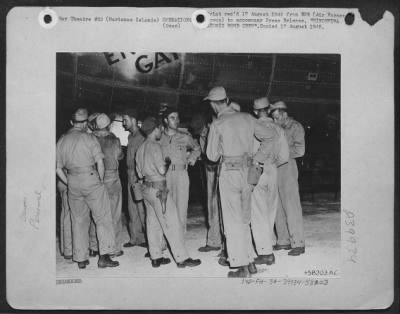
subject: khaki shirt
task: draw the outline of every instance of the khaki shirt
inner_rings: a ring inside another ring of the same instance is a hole
[[[279,145],[278,140],[281,132],[284,132],[282,128],[278,125],[274,123],[272,118],[267,117],[263,117],[258,119],[258,121],[262,124],[273,134],[274,138],[273,143],[269,143],[268,148],[270,149],[271,153],[266,160],[262,161],[265,163],[269,163],[268,162],[274,163],[276,158],[276,156],[278,153]],[[254,153],[255,155],[260,147],[261,143],[257,138],[254,138],[253,154]],[[282,134],[283,137],[283,133]]]
[[[253,154],[254,136],[261,141],[260,147],[253,157],[255,161],[263,162],[270,157],[271,151],[271,146],[277,135],[248,113],[238,112],[229,107],[218,113],[218,118],[211,124],[209,132],[206,152],[209,159],[214,162],[218,161],[220,157],[225,156],[229,157],[234,156],[241,156],[245,154],[252,156]]]
[[[146,181],[158,181],[165,180],[165,176],[160,174],[159,169],[165,165],[163,158],[162,151],[160,143],[152,139],[147,139],[138,149],[136,156],[136,168],[138,175],[140,179],[145,178]]]
[[[282,126],[285,132],[289,146],[289,158],[296,158],[304,156],[305,152],[305,132],[303,126],[297,121],[290,117],[288,117],[285,122]]]
[[[178,130],[176,134],[170,136],[164,132],[161,137],[160,142],[164,158],[168,157],[171,159],[171,163],[175,165],[186,165],[190,162],[194,163],[199,157],[201,153],[199,144],[197,143],[189,133]]]
[[[102,152],[101,147],[97,139],[93,134],[89,134],[85,131],[77,128],[72,128],[62,136],[57,143],[56,156],[56,160],[57,168],[74,169],[72,168],[87,167],[92,166],[100,160],[104,158],[104,154]]]
[[[143,136],[139,130],[134,134],[130,134],[128,138],[128,142],[126,154],[127,154],[126,159],[127,166],[128,170],[135,170],[136,167],[135,162],[136,153],[139,147],[145,141],[145,137]]]
[[[104,130],[99,130],[92,132],[97,138],[100,144],[102,151],[104,155],[104,166],[105,170],[118,170],[119,164],[119,160],[123,159],[123,154],[119,138],[118,138],[112,133],[108,131]]]

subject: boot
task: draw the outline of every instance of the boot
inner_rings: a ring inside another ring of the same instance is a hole
[[[259,255],[259,256],[255,258],[254,262],[256,263],[254,264],[260,265],[262,264],[271,265],[275,263],[275,258],[274,254],[270,254],[268,255]]]
[[[161,266],[161,265],[165,265],[170,263],[172,261],[168,258],[167,258],[161,257],[163,258],[159,258],[154,260],[153,259],[151,263],[153,268],[157,268]]]
[[[115,267],[119,266],[119,262],[111,260],[110,255],[108,254],[104,254],[99,257],[98,263],[98,267],[101,268],[111,267]]]
[[[228,272],[228,278],[246,278],[251,276],[251,275],[249,271],[247,264],[246,266],[240,266],[237,271],[232,271]]]
[[[288,255],[293,256],[297,256],[305,253],[305,247],[295,247],[297,248],[293,248],[290,252],[289,250]]]
[[[88,264],[89,266],[89,260],[85,260],[85,261],[78,262],[78,268],[81,269],[85,269]]]

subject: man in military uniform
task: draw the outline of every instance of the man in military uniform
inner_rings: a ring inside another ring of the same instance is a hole
[[[288,163],[278,168],[278,190],[279,196],[278,209],[275,222],[277,234],[277,242],[274,248],[275,250],[286,249],[291,249],[287,255],[296,256],[305,253],[305,244],[303,222],[302,209],[300,199],[298,181],[298,170],[295,158],[302,157],[305,152],[305,134],[304,129],[301,124],[290,117],[288,117],[286,104],[281,100],[270,106],[270,113],[274,121],[284,129],[289,146],[289,159]]]
[[[104,182],[109,196],[111,207],[111,211],[113,226],[115,237],[114,256],[120,256],[124,253],[121,249],[121,244],[122,224],[121,220],[122,200],[122,189],[118,171],[119,167],[119,160],[123,159],[123,154],[120,141],[114,134],[109,131],[109,127],[111,123],[110,119],[106,114],[102,113],[96,117],[96,123],[97,129],[92,133],[97,137],[104,155],[104,169],[105,167]]]
[[[255,186],[256,180],[249,176],[249,168],[263,162],[266,158],[274,138],[267,129],[248,113],[237,112],[229,106],[229,101],[224,87],[214,87],[205,99],[209,101],[218,118],[212,122],[208,136],[207,157],[212,161],[216,162],[220,160],[222,162],[219,180],[219,186],[222,209],[222,213],[229,263],[231,267],[239,269],[235,272],[228,272],[228,277],[248,277],[252,273],[258,272],[254,263],[254,254],[250,226],[251,211],[250,206],[250,199],[252,188],[249,182]],[[252,159],[254,135],[261,141],[260,149]]]
[[[201,159],[206,177],[206,181],[208,221],[208,228],[207,232],[206,245],[199,248],[199,252],[220,251],[222,244],[222,240],[219,214],[217,183],[217,173],[218,163],[212,162],[209,161],[206,155],[207,140],[209,128],[209,124],[207,121],[205,114],[199,114],[194,116],[191,122],[191,127],[195,136],[199,136],[199,142],[201,150]]]
[[[178,113],[176,109],[169,107],[164,113],[164,117],[163,121],[166,127],[161,137],[160,142],[162,149],[164,158],[168,157],[171,161],[170,169],[167,174],[167,185],[170,192],[170,196],[175,203],[178,209],[178,215],[182,226],[185,232],[187,227],[187,216],[189,196],[189,178],[187,170],[189,165],[194,165],[200,155],[200,145],[194,141],[190,133],[177,130],[180,122]]]
[[[179,268],[199,266],[202,262],[197,259],[192,259],[188,257],[188,253],[184,244],[184,233],[179,220],[176,206],[167,189],[166,175],[170,166],[170,159],[163,159],[162,150],[159,141],[162,131],[162,127],[157,119],[153,117],[149,117],[143,121],[142,128],[143,132],[147,135],[147,139],[139,148],[136,155],[136,162],[138,177],[144,179],[144,189],[143,194],[147,212],[146,221],[146,229],[152,266],[155,267],[170,263],[170,259],[163,257],[162,249],[163,235],[165,235],[171,249],[172,254]]]
[[[98,267],[102,268],[107,267],[114,267],[119,265],[117,261],[112,261],[109,254],[113,253],[115,239],[112,225],[112,221],[109,198],[103,182],[104,172],[103,154],[99,143],[96,137],[86,132],[87,126],[88,113],[86,109],[78,109],[72,118],[71,123],[73,127],[65,134],[61,137],[57,143],[57,166],[56,170],[57,174],[62,181],[68,185],[68,199],[71,211],[72,232],[73,240],[73,260],[77,262],[79,268],[84,268],[88,265],[90,213],[95,221],[99,243],[99,250],[100,256],[98,262]]]
[[[126,130],[130,132],[128,139],[127,151],[126,152],[126,157],[128,180],[128,201],[129,223],[130,240],[122,246],[127,248],[137,245],[142,247],[146,247],[145,231],[145,210],[143,200],[140,193],[135,193],[135,191],[140,191],[140,184],[137,179],[135,158],[137,150],[144,141],[145,139],[139,129],[137,122],[137,118],[138,116],[136,110],[130,109],[123,116],[123,125]]]
[[[253,191],[251,198],[252,213],[251,214],[251,227],[255,246],[258,256],[255,260],[255,264],[265,264],[270,265],[275,263],[275,257],[273,253],[274,226],[278,203],[277,172],[277,167],[288,162],[289,154],[289,150],[283,129],[275,123],[268,116],[267,110],[270,105],[269,101],[265,96],[254,100],[253,110],[260,123],[270,130],[271,134],[274,134],[274,142],[272,154],[262,162],[263,171],[258,182]],[[257,152],[259,145],[259,141],[255,139],[254,151]]]

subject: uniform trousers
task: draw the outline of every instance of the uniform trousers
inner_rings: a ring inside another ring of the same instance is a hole
[[[88,259],[90,212],[96,225],[96,230],[99,243],[99,249],[100,255],[109,254],[113,253],[115,242],[114,230],[113,229],[109,197],[104,184],[100,182],[97,173],[92,172],[75,175],[68,175],[68,197],[71,213],[73,248],[73,260],[77,262],[81,262]]]
[[[135,184],[137,184],[138,179],[137,178],[134,170],[128,169],[128,203],[129,223],[128,223],[130,238],[130,243],[135,244],[140,244],[146,242],[145,235],[145,210],[143,200],[136,201],[133,192],[133,188]]]
[[[286,245],[291,244],[292,248],[297,247],[305,247],[304,233],[302,209],[300,199],[298,181],[298,171],[295,159],[291,158],[288,163],[283,165],[278,168],[278,192],[279,196],[278,203],[278,208],[275,222],[277,234],[277,244],[282,245]]]
[[[117,254],[121,249],[122,241],[121,237],[122,233],[122,223],[121,219],[122,203],[122,188],[120,180],[118,171],[106,170],[104,177],[104,184],[108,193],[110,201],[110,205],[113,227],[115,239],[115,244],[113,250]],[[94,223],[92,219],[90,226],[89,237],[90,241],[90,249],[96,251],[98,250],[96,231]]]
[[[221,247],[222,243],[222,239],[221,232],[218,201],[218,196],[216,183],[217,177],[217,166],[210,166],[206,165],[207,191],[207,198],[208,218],[208,222],[209,228],[207,232],[207,245],[215,247]]]
[[[188,253],[185,247],[183,229],[178,217],[176,205],[170,196],[168,195],[165,214],[163,215],[160,200],[156,197],[157,189],[146,187],[143,192],[144,196],[144,200],[146,207],[147,214],[146,219],[146,230],[149,248],[149,252],[152,260],[154,260],[162,257],[164,235],[168,242],[173,256],[177,263],[184,261],[188,258]]]
[[[258,255],[267,255],[272,254],[272,250],[274,235],[274,226],[278,203],[277,176],[277,169],[275,164],[265,164],[262,175],[261,175],[258,183],[254,189],[251,198],[251,226],[255,247]]]
[[[72,256],[72,234],[71,217],[71,213],[69,204],[68,199],[68,190],[66,185],[62,183],[57,184],[61,199],[61,205],[60,228],[60,251],[63,256]]]
[[[252,245],[252,241],[250,225],[250,202],[251,190],[247,180],[248,169],[232,170],[226,170],[223,163],[219,180],[219,186],[222,210],[223,224],[229,263],[231,267],[236,267],[245,266],[254,261],[254,250]]]
[[[187,215],[188,211],[189,191],[189,178],[187,170],[174,170],[170,169],[167,173],[166,180],[167,178],[167,187],[169,191],[169,195],[172,199],[176,205],[178,212],[178,217],[181,224],[185,233],[187,229]]]

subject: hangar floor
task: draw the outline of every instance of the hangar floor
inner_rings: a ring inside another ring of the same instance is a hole
[[[303,200],[304,225],[306,240],[306,253],[297,257],[288,256],[286,251],[275,251],[276,263],[271,266],[257,266],[259,272],[251,277],[306,277],[305,272],[316,270],[331,272],[331,275],[326,277],[340,277],[341,253],[340,202],[336,201],[331,193],[314,195],[314,202]],[[80,270],[75,262],[65,260],[60,254],[57,240],[57,278],[109,277],[222,277],[226,277],[229,268],[218,265],[218,252],[200,253],[197,249],[205,244],[206,234],[206,226],[204,210],[201,205],[191,204],[189,208],[188,227],[186,238],[186,245],[192,258],[199,258],[203,261],[199,267],[179,269],[173,261],[169,264],[156,268],[152,268],[150,260],[144,257],[147,249],[139,247],[124,248],[124,255],[114,259],[120,261],[120,266],[115,268],[99,269],[97,265],[97,258],[91,258],[87,269]],[[128,234],[126,228],[124,228],[125,243],[128,239]],[[170,257],[169,252],[165,256]],[[333,272],[337,276],[332,276]]]

